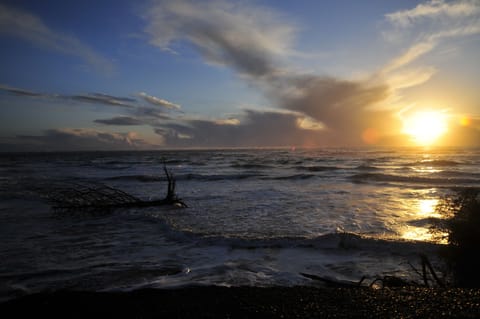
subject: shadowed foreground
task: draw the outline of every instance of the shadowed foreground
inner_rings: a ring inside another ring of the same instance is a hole
[[[374,290],[365,288],[343,288],[283,287],[264,288],[246,287],[229,288],[217,287],[196,287],[169,290],[142,290],[126,293],[55,292],[31,295],[0,304],[0,313],[9,315],[3,318],[23,317],[28,314],[33,314],[37,317],[56,318],[229,318],[250,318],[254,317],[269,318],[435,318],[480,318],[480,289],[449,289],[407,288]]]

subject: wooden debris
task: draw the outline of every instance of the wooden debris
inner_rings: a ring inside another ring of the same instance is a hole
[[[166,198],[156,200],[142,200],[121,190],[99,183],[72,183],[59,185],[48,191],[47,199],[51,204],[54,210],[59,211],[86,210],[103,210],[117,208],[152,207],[156,206],[169,205],[180,207],[189,207],[175,194],[175,180],[171,172],[170,173],[164,165],[164,171],[168,182]]]

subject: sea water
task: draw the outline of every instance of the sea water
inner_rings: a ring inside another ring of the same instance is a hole
[[[103,152],[0,154],[0,296],[3,300],[30,293],[63,289],[100,291],[182,287],[190,285],[265,286],[322,285],[321,281],[313,280],[302,275],[306,273],[333,280],[356,282],[365,277],[367,282],[390,275],[410,280],[421,280],[414,268],[420,269],[420,254],[426,254],[436,266],[442,268],[436,254],[442,245],[429,229],[443,217],[435,208],[444,198],[462,187],[480,187],[480,149],[427,149],[423,148],[359,149],[344,148],[339,149],[254,149]],[[168,189],[163,164],[175,175],[177,195],[189,206],[185,208],[167,206],[90,211],[55,211],[44,198],[56,184],[82,185],[86,183],[100,183],[119,189],[144,200],[164,198]]]

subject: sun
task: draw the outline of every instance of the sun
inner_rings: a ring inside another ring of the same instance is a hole
[[[444,113],[436,111],[425,111],[412,114],[411,116],[404,119],[403,133],[410,135],[413,140],[416,144],[427,146],[432,144],[437,141],[439,137],[443,135],[447,130],[446,118]]]

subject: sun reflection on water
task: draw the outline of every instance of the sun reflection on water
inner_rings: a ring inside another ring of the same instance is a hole
[[[435,168],[431,166],[425,166],[421,167],[414,167],[411,169],[417,173],[422,173],[429,174],[438,173],[442,172],[442,169]]]
[[[427,228],[419,227],[408,226],[404,231],[402,235],[402,238],[409,240],[422,241],[430,241],[434,240],[433,236]]]
[[[417,211],[420,216],[428,217],[441,218],[440,214],[436,212],[436,208],[439,203],[439,199],[422,199],[418,201],[418,209]]]
[[[429,226],[421,227],[414,226],[408,225],[402,231],[402,238],[409,240],[422,241],[434,241],[441,244],[447,244],[446,239],[439,239],[438,234],[434,234],[429,228]],[[416,201],[412,208],[413,214],[415,215],[411,217],[417,217],[419,220],[429,218],[442,218],[441,214],[437,212],[436,208],[439,203],[439,199],[420,199]]]

